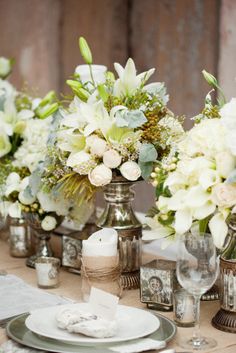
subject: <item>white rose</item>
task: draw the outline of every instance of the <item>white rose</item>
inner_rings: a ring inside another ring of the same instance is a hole
[[[91,183],[92,184],[98,187],[106,185],[110,183],[112,179],[112,173],[111,169],[107,167],[103,164],[100,164],[92,170],[89,174],[89,179]]]
[[[117,168],[121,163],[122,158],[121,157],[118,152],[112,149],[107,151],[106,151],[103,156],[103,163],[108,167],[112,169],[115,168]]]
[[[56,228],[57,224],[57,222],[55,218],[51,216],[47,216],[42,220],[41,225],[41,227],[46,231],[50,231]]]
[[[83,151],[81,151],[77,153],[71,153],[67,161],[67,166],[74,168],[75,167],[81,164],[89,161],[90,159],[90,154]]]
[[[11,151],[11,147],[12,147],[8,136],[7,135],[4,131],[0,131],[0,158],[4,156],[10,152]],[[0,128],[1,130],[1,125]]]
[[[139,166],[136,162],[130,161],[123,163],[120,168],[120,173],[121,171],[122,176],[128,180],[133,181],[137,180],[141,175],[141,170]]]
[[[214,203],[220,207],[225,207],[227,208],[236,205],[236,185],[232,184],[221,183],[219,184],[218,184],[212,188],[212,199]]]
[[[215,157],[216,163],[216,167],[218,172],[221,177],[226,178],[228,177],[231,172],[235,169],[235,164],[236,160],[234,156],[230,153],[226,151],[225,151],[218,153]]]
[[[0,77],[4,78],[8,76],[8,75],[11,71],[11,63],[9,59],[2,57],[0,57]]]
[[[107,144],[105,140],[101,139],[102,138],[92,136],[93,138],[89,141],[90,149],[91,154],[101,157],[102,157],[107,148]]]

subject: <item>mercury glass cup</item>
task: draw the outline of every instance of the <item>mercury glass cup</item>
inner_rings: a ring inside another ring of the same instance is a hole
[[[179,245],[177,263],[177,277],[181,286],[194,296],[196,308],[196,315],[195,328],[192,337],[184,340],[180,341],[180,345],[184,348],[199,350],[212,348],[216,346],[217,344],[215,340],[211,338],[203,337],[200,332],[200,299],[203,293],[205,293],[214,283],[217,277],[218,271],[218,261],[215,247],[211,234],[205,233],[191,234],[193,233],[188,233],[179,238]]]

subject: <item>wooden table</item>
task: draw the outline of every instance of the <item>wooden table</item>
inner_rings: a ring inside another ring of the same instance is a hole
[[[201,331],[206,336],[215,338],[219,344],[216,348],[209,350],[203,352],[205,353],[209,352],[222,353],[236,353],[236,334],[227,333],[217,330],[211,326],[211,319],[219,308],[219,301],[215,301],[211,302],[201,302]],[[33,286],[37,286],[35,270],[25,266],[25,259],[14,258],[9,256],[8,245],[6,241],[0,240],[0,270],[6,270],[8,274],[14,274]],[[61,280],[61,286],[55,289],[48,290],[48,292],[65,296],[81,302],[81,280],[80,276],[68,272],[62,269],[60,274]],[[123,296],[119,303],[132,306],[142,308],[146,308],[146,306],[139,301],[139,290],[131,290],[129,291],[124,291]],[[175,348],[177,352],[185,351],[178,346],[178,338],[186,336],[190,336],[192,332],[192,328],[178,328],[176,337],[168,344],[168,348]],[[0,329],[0,344],[7,340],[7,337],[4,329]],[[168,318],[172,319],[174,313],[171,312],[163,314]]]

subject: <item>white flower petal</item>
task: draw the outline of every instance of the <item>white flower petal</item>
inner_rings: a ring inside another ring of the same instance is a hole
[[[201,206],[202,207],[196,208],[193,212],[193,217],[198,220],[201,220],[207,217],[211,214],[213,214],[216,208],[215,204],[211,203],[213,202],[208,201],[206,204]]]
[[[209,222],[209,227],[214,240],[214,243],[217,248],[222,248],[224,244],[225,239],[228,232],[228,227],[225,221],[224,216],[220,213],[218,213],[214,215]]]
[[[191,211],[187,209],[183,210],[177,210],[175,216],[175,222],[174,227],[177,234],[183,234],[188,231],[191,227],[192,223],[192,218]]]
[[[188,190],[188,192],[186,196],[186,205],[191,208],[200,207],[205,204],[206,204],[207,201],[210,200],[211,195],[204,190],[203,190],[201,186],[194,186]]]
[[[218,174],[218,172],[212,169],[207,169],[202,171],[199,178],[199,182],[203,189],[206,190],[211,186],[215,184],[220,182],[221,180]]]

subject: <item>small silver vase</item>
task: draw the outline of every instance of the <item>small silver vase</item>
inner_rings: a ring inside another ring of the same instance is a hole
[[[132,203],[135,193],[131,187],[135,184],[121,177],[115,179],[103,188],[104,196],[106,203],[105,210],[97,222],[97,226],[104,228],[105,227],[111,227],[117,230],[119,238],[119,255],[122,274],[121,280],[123,289],[130,289],[139,288],[139,271],[141,263],[141,249],[142,225],[136,217],[132,208]]]
[[[35,268],[35,261],[40,257],[51,257],[53,256],[53,252],[49,241],[50,240],[52,231],[45,231],[41,226],[41,221],[37,213],[24,213],[24,217],[29,225],[33,231],[33,234],[36,238],[36,253],[28,258],[27,257],[26,264],[29,267]],[[52,215],[57,221],[57,225],[58,227],[61,223],[64,218],[56,215],[57,214],[52,214]]]

